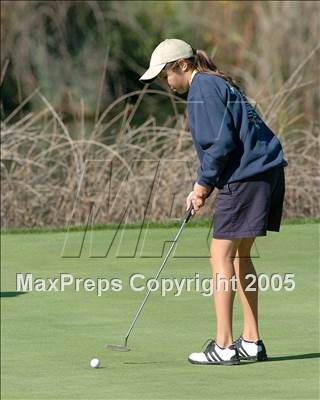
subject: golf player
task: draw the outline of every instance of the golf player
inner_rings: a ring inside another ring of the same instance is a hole
[[[241,359],[263,361],[267,359],[266,348],[260,336],[258,325],[258,292],[257,281],[251,278],[257,275],[249,253],[257,236],[265,236],[268,231],[279,232],[281,220],[285,189],[284,168],[287,164],[279,140],[254,109],[232,78],[220,71],[204,51],[196,50],[184,41],[177,39],[166,39],[157,46],[152,54],[149,67],[139,80],[144,83],[149,83],[158,77],[164,81],[172,91],[183,93],[188,91],[187,106],[189,125],[193,142],[199,161],[199,166],[193,188],[186,200],[186,208],[193,207],[192,214],[196,214],[215,188],[218,189],[215,204],[213,237],[210,248],[210,260],[212,269],[213,295],[216,317],[216,333],[201,352],[189,354],[189,361],[194,364],[213,365],[228,365],[239,364]],[[243,329],[239,338],[233,341],[232,316],[235,289],[231,282],[236,276],[236,289],[239,294],[243,313]]]

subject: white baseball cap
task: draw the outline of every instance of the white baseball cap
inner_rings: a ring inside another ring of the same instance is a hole
[[[151,56],[149,68],[146,71],[139,79],[141,81],[145,83],[152,82],[150,81],[154,80],[168,62],[172,62],[182,58],[189,58],[195,55],[195,51],[189,44],[182,40],[178,39],[166,39],[159,44],[154,50]]]

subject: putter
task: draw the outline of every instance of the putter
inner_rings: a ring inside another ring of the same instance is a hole
[[[130,350],[128,346],[128,339],[133,328],[146,302],[153,288],[153,285],[148,291],[139,308],[130,325],[124,340],[124,345],[111,344],[107,344],[106,347],[108,349],[114,351],[126,352]],[[175,238],[172,244],[157,273],[154,277],[155,280],[157,280],[165,265],[183,229],[185,224],[191,219],[192,213],[193,205],[191,205],[187,212],[185,217]]]

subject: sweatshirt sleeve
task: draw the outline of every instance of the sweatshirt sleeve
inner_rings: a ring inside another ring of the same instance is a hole
[[[197,183],[201,185],[210,186],[216,186],[216,183],[227,163],[231,152],[236,148],[235,135],[235,130],[232,115],[227,105],[227,96],[223,96],[220,91],[215,85],[209,86],[199,83],[199,95],[200,99],[194,111],[194,121],[195,139],[203,151],[203,155],[201,163],[197,171]]]

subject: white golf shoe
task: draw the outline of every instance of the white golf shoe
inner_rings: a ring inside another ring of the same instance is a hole
[[[261,361],[266,361],[268,358],[265,346],[262,340],[258,340],[254,342],[252,342],[245,340],[244,340],[241,335],[234,343],[234,345],[237,349],[239,354],[240,360]]]
[[[196,364],[207,365],[237,365],[240,363],[239,356],[237,349],[234,345],[230,345],[229,347],[223,348],[217,345],[215,341],[211,340],[204,350],[203,352],[190,354],[188,359],[190,363]]]

